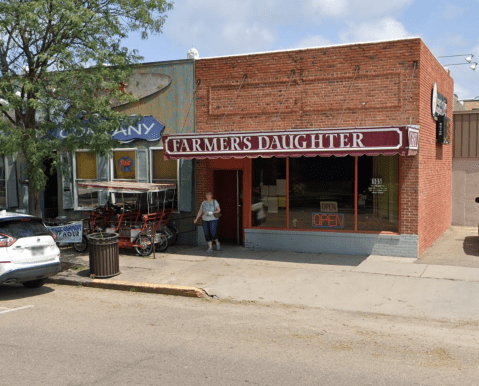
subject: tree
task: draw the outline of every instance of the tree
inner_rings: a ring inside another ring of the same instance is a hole
[[[136,50],[129,50],[122,46],[122,40],[132,31],[140,31],[143,39],[147,38],[149,33],[161,33],[168,12],[173,4],[165,0],[0,0],[0,116],[0,155],[20,154],[26,163],[29,184],[30,214],[40,215],[39,192],[46,186],[47,174],[61,167],[61,151],[72,152],[80,148],[90,149],[94,153],[105,155],[116,145],[110,134],[120,126],[125,116],[113,108],[120,101],[132,101],[135,97],[124,92],[131,70],[131,65],[139,62],[141,58]],[[64,141],[51,135],[60,126],[68,135]],[[44,160],[51,160],[52,170],[45,170]],[[83,136],[86,121],[92,134]]]

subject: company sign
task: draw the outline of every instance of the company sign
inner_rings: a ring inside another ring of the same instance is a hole
[[[115,130],[112,134],[112,138],[123,143],[128,143],[135,140],[158,141],[160,140],[162,133],[165,128],[163,124],[151,116],[146,116],[134,123],[125,125]],[[66,139],[70,133],[60,128],[52,134],[61,139]],[[88,126],[87,120],[85,123],[85,127],[79,130],[83,131],[83,135],[92,135],[93,131]]]
[[[246,132],[191,134],[164,136],[165,157],[170,159],[193,158],[229,158],[287,156],[297,156],[336,155],[340,156],[351,155],[376,155],[380,154],[389,155],[397,154],[409,155],[408,139],[418,138],[418,128],[403,126],[401,127],[313,130],[301,130],[258,132]],[[409,129],[414,130],[413,134],[409,135]],[[417,139],[414,144],[417,151]]]

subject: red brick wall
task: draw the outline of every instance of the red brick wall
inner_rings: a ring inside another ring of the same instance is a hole
[[[449,74],[439,63],[426,46],[422,43],[421,48],[420,79],[420,132],[419,161],[420,165],[419,174],[419,255],[423,252],[440,236],[451,226],[452,210],[452,154],[453,150],[452,139],[450,145],[440,145],[435,142],[436,123],[431,114],[431,96],[434,83],[438,84],[438,91],[448,99],[448,116],[452,121],[453,115],[453,81]]]
[[[196,60],[196,79],[202,81],[197,90],[196,115],[196,132],[291,130],[306,128],[330,128],[380,126],[412,124],[429,124],[425,133],[421,127],[421,145],[436,140],[430,128],[433,122],[427,122],[426,115],[430,114],[430,95],[423,97],[427,87],[419,87],[419,78],[425,74],[424,67],[430,66],[429,52],[420,39],[410,39],[398,41],[268,53]],[[420,186],[419,163],[426,157],[417,156],[401,158],[401,234],[419,234],[418,211],[422,202],[419,198]],[[199,176],[206,176],[206,163],[202,161],[198,165]],[[427,63],[421,63],[421,55],[426,55]],[[199,201],[205,192],[199,189]],[[419,103],[419,96],[427,101]],[[442,76],[447,79],[444,70]]]

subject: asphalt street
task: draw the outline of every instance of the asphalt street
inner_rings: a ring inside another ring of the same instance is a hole
[[[0,385],[271,385],[477,385],[479,371],[479,322],[470,320],[446,321],[336,311],[289,305],[171,297],[158,295],[50,285],[36,291],[16,286],[0,286]]]

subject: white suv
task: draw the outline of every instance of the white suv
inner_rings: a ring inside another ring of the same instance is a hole
[[[57,274],[61,269],[60,256],[60,252],[50,231],[46,228],[41,219],[27,215],[16,213],[11,213],[4,211],[0,211],[0,284],[13,283],[22,283],[25,287],[34,288],[42,286],[45,282],[45,278]]]

